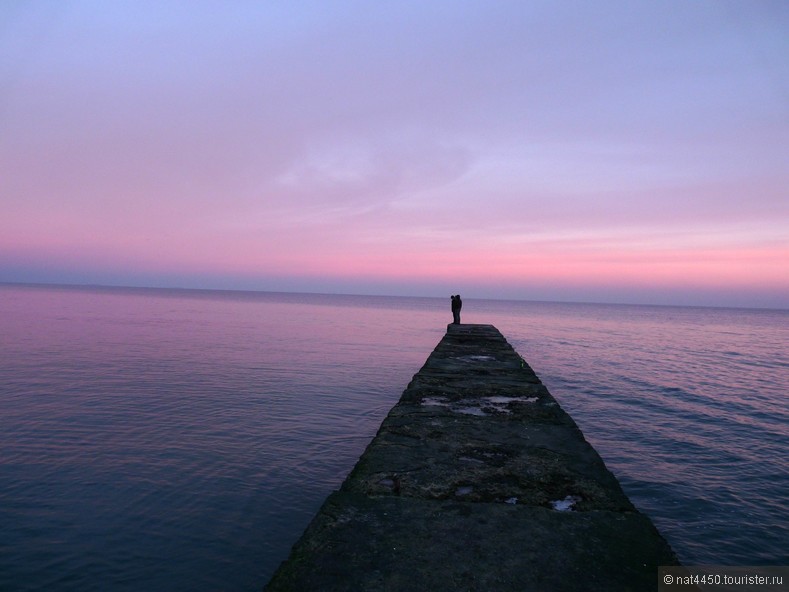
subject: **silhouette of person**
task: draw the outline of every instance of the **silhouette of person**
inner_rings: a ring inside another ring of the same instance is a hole
[[[460,313],[462,306],[462,301],[459,295],[451,295],[451,308],[453,316],[453,324],[460,324]]]

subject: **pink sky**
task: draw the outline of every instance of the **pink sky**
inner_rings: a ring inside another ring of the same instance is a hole
[[[49,282],[357,293],[591,301],[789,307],[789,5],[784,0],[625,2],[280,2],[52,1],[0,4],[0,282]]]

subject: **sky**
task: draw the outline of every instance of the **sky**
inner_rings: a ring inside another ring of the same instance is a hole
[[[0,4],[0,281],[428,296],[477,298],[789,308],[789,4],[784,0],[541,1],[454,0],[338,1],[3,0]]]

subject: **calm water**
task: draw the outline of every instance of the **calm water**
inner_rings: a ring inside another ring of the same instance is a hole
[[[255,590],[263,586],[329,492],[338,487],[410,379],[442,337],[449,317],[448,300],[148,290],[47,289],[0,286],[0,591]],[[466,298],[463,321],[495,324],[534,368],[612,469],[637,507],[649,514],[686,564],[789,565],[789,412],[785,401],[789,382],[789,311],[772,311],[477,301]]]

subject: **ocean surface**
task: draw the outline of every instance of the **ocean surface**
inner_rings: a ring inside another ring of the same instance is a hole
[[[329,493],[340,485],[411,378],[441,338],[451,317],[448,299],[169,290],[33,287],[0,285],[0,591],[118,591],[261,590]],[[638,508],[649,515],[685,564],[789,565],[789,311],[489,301],[464,297],[463,322],[495,324],[579,425]]]

